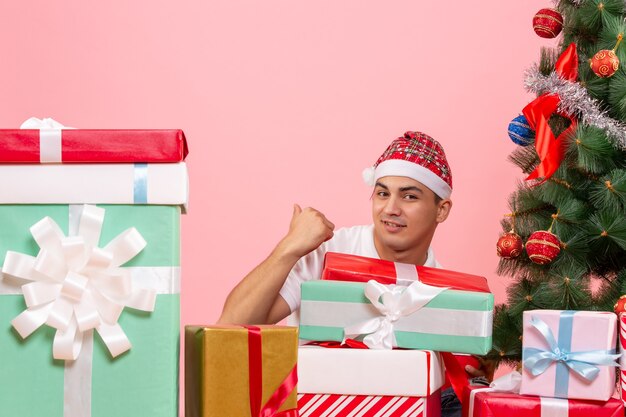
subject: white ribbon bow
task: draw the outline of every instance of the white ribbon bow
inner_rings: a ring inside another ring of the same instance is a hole
[[[522,376],[518,371],[513,371],[509,373],[496,379],[491,383],[489,387],[491,391],[498,392],[507,392],[519,394],[521,385]]]
[[[69,127],[66,127],[52,118],[46,118],[40,119],[35,117],[31,117],[23,122],[19,129],[23,129],[73,129]]]
[[[53,344],[53,358],[65,360],[76,360],[80,354],[84,331],[96,329],[113,357],[117,356],[131,348],[131,343],[117,321],[124,307],[153,312],[157,293],[151,289],[133,289],[129,269],[119,267],[136,256],[146,246],[146,242],[136,228],[130,228],[121,233],[103,248],[98,248],[105,210],[96,206],[84,205],[77,234],[66,237],[58,225],[49,217],[45,217],[30,228],[31,234],[41,249],[36,257],[7,250],[2,271],[5,277],[33,282],[21,285],[27,309],[10,322],[23,339],[45,324],[57,329]]]
[[[362,335],[367,334],[363,341],[370,349],[391,349],[397,346],[394,330],[394,323],[403,317],[410,315],[423,307],[448,287],[433,287],[417,280],[408,287],[394,285],[383,285],[374,280],[369,280],[365,288],[365,294],[372,304],[382,315],[357,324],[345,327],[344,330],[345,338],[351,338]]]
[[[73,128],[65,126],[51,118],[39,119],[35,117],[31,117],[22,123],[20,127],[22,129],[39,129],[39,149],[40,163],[62,163],[62,130],[65,129],[74,129]]]

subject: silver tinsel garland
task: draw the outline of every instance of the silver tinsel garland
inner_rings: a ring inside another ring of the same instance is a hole
[[[597,127],[605,131],[610,139],[612,139],[620,149],[626,150],[626,125],[608,116],[606,111],[602,110],[597,100],[589,96],[585,88],[578,83],[569,81],[560,77],[554,72],[547,77],[540,73],[538,65],[536,63],[533,67],[526,71],[525,82],[525,86],[528,91],[533,92],[538,95],[546,93],[558,94],[561,100],[559,106],[559,110],[567,114],[577,117],[581,123]]]

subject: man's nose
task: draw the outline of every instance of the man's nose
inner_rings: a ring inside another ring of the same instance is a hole
[[[397,198],[393,196],[388,199],[384,208],[384,210],[386,214],[394,214],[396,215],[400,213],[400,207]]]

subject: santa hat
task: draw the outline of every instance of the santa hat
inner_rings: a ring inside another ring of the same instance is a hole
[[[387,176],[403,176],[411,178],[423,184],[441,198],[446,199],[450,197],[452,190],[452,182],[451,171],[446,159],[442,146],[435,140],[424,133],[410,131],[392,142],[373,167],[366,168],[363,172],[363,178],[368,185],[374,186],[378,179]]]

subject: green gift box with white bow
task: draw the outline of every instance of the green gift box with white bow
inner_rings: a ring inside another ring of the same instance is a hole
[[[384,285],[372,280],[366,283],[323,280],[305,282],[301,284],[300,338],[313,341],[341,341],[348,337],[363,340],[370,348],[389,349],[394,347],[485,355],[492,347],[492,327],[494,300],[492,293],[446,289],[416,282],[408,286]]]
[[[25,417],[110,417],[143,416],[172,417],[178,415],[178,389],[180,285],[180,206],[154,205],[17,205],[0,205],[0,263],[4,267],[0,285],[0,410],[2,415]]]

